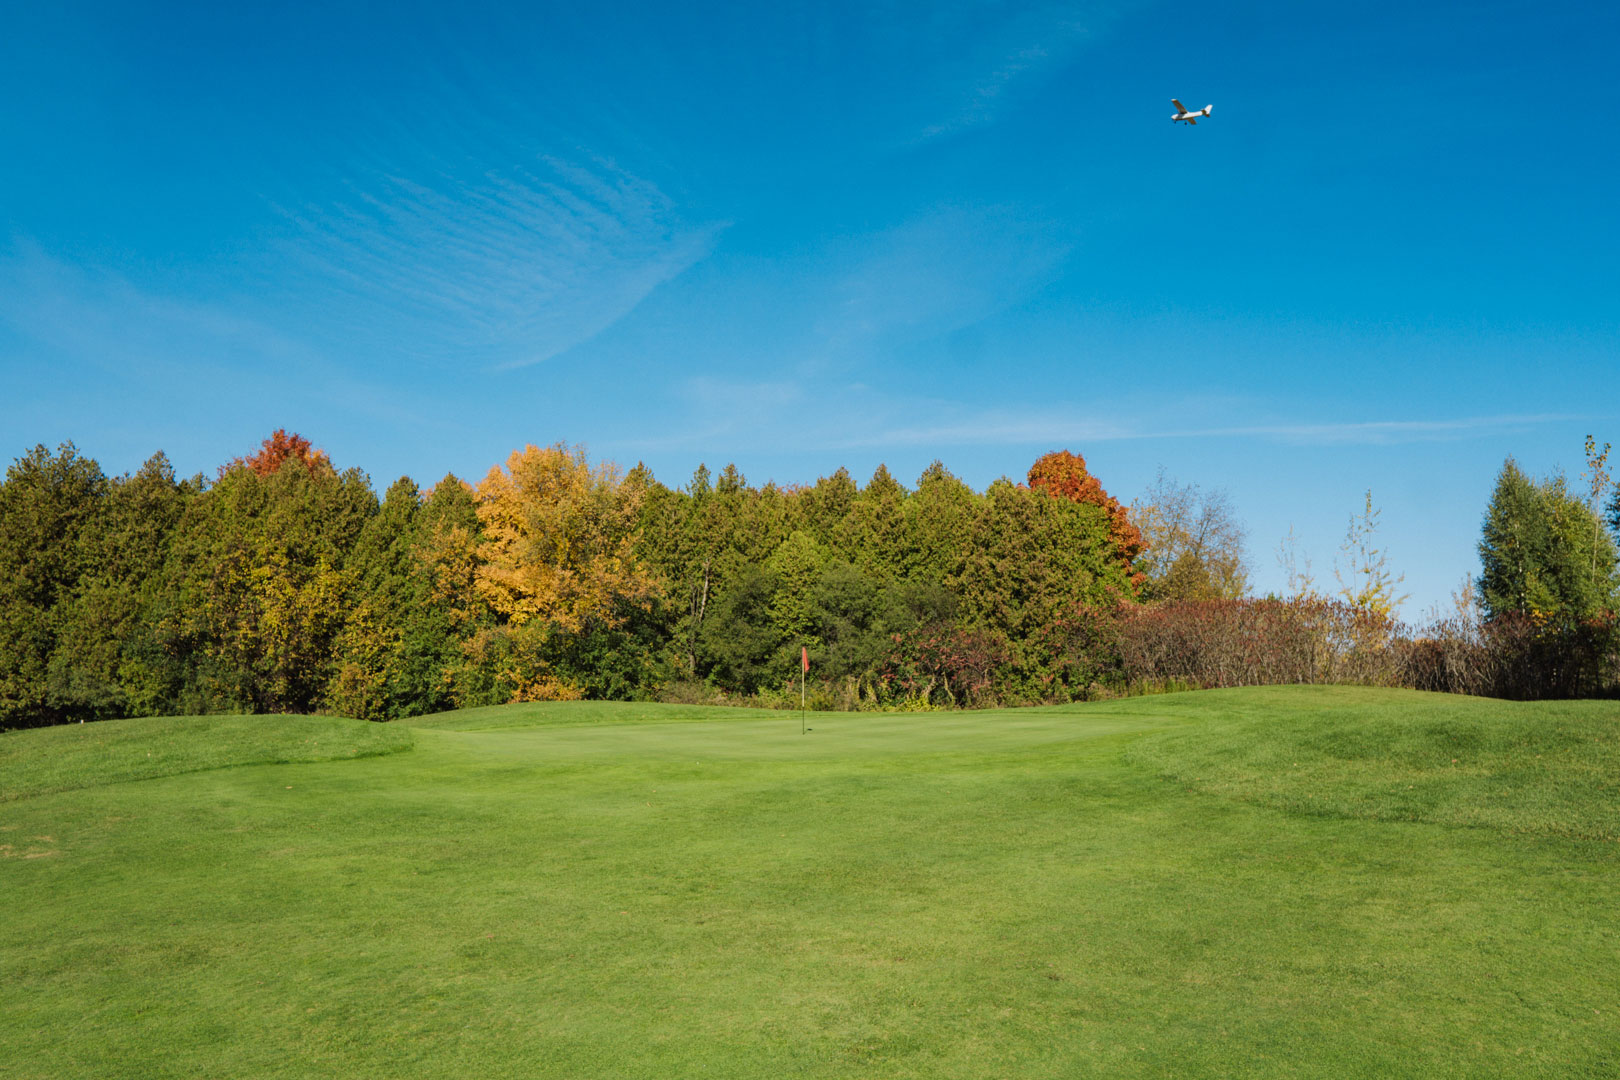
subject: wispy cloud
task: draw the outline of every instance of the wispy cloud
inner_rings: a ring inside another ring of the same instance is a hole
[[[118,273],[67,264],[31,243],[21,242],[0,256],[0,320],[22,339],[57,356],[81,361],[110,370],[134,367],[175,371],[199,367],[266,366],[313,363],[319,358],[306,345],[227,307],[178,298],[136,285]]]
[[[423,351],[447,350],[494,367],[518,367],[543,361],[591,339],[632,310],[654,289],[709,253],[720,226],[684,224],[673,201],[652,183],[603,160],[568,161],[551,155],[493,165],[468,164],[451,172],[381,168],[349,182],[347,196],[333,205],[283,210],[296,229],[291,247],[305,261],[314,285],[327,284],[336,291],[348,317],[377,324]]]
[[[1008,18],[995,9],[971,2],[958,8],[956,33],[974,45],[966,54],[972,58],[971,67],[960,75],[943,100],[946,115],[922,128],[916,142],[924,142],[994,122],[1014,89],[1020,82],[1028,82],[1071,58],[1113,14],[1101,5],[1057,4],[1022,10]]]
[[[1010,207],[942,206],[930,210],[894,228],[860,239],[859,245],[836,257],[846,268],[836,276],[831,299],[818,328],[825,348],[836,351],[863,340],[881,339],[896,334],[937,337],[971,325],[1024,300],[1051,280],[1074,245],[1067,230]]]
[[[1388,445],[1456,441],[1583,419],[1566,413],[1506,414],[1453,418],[1221,424],[1200,423],[1217,410],[1197,405],[1139,417],[1123,417],[1114,409],[1066,406],[974,408],[960,401],[916,396],[896,397],[860,383],[830,385],[789,380],[752,381],[697,378],[688,380],[674,394],[686,410],[677,432],[661,437],[633,437],[617,444],[639,452],[726,447],[730,453],[748,449],[845,450],[924,448],[944,452],[955,446],[1077,447],[1110,441],[1251,440],[1295,446]],[[1254,406],[1226,401],[1221,409],[1253,411]],[[1189,419],[1178,423],[1168,414],[1177,412]]]
[[[1273,439],[1284,442],[1315,445],[1360,444],[1378,445],[1455,440],[1481,434],[1521,429],[1582,419],[1570,414],[1541,413],[1485,416],[1437,420],[1392,420],[1305,424],[1267,424],[1214,428],[1201,431],[1167,432],[1142,437],[1248,437]]]
[[[319,349],[239,310],[241,305],[185,299],[159,288],[139,285],[119,273],[69,264],[24,241],[0,253],[0,322],[20,346],[15,362],[72,372],[68,382],[96,381],[100,386],[79,388],[86,392],[116,388],[160,389],[166,401],[319,402],[339,399],[358,412],[404,420],[418,419],[392,393],[336,369]]]
[[[842,442],[847,447],[937,445],[1017,445],[1071,441],[1081,443],[1132,440],[1212,439],[1258,439],[1298,445],[1382,445],[1459,440],[1482,434],[1523,429],[1581,418],[1565,414],[1520,414],[1425,420],[1397,420],[1209,426],[1106,422],[1084,416],[1047,413],[1025,414],[996,410],[928,425],[897,426],[865,431]]]

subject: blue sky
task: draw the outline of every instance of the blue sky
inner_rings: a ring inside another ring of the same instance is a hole
[[[810,481],[844,464],[862,480],[882,461],[906,481],[937,457],[978,488],[1060,446],[1083,453],[1111,493],[1130,501],[1157,473],[1227,491],[1248,528],[1257,586],[1279,584],[1274,547],[1292,525],[1321,576],[1368,487],[1415,617],[1475,570],[1478,523],[1502,459],[1579,474],[1584,434],[1620,442],[1620,207],[1613,70],[1620,15],[1614,4],[1167,4],[613,5],[26,5],[13,0],[0,41],[0,452],[70,439],[118,472],[163,448],[182,472],[209,471],[281,426],[297,430],[384,486],[397,475],[478,477],[516,445],[566,440],[679,485],[698,463],[737,462],[752,480]],[[1170,96],[1216,111],[1195,129],[1169,124]]]

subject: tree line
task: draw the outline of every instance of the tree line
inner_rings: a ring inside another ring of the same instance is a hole
[[[801,647],[811,656],[810,694],[816,707],[923,707],[1074,700],[1147,682],[1214,686],[1222,678],[1178,674],[1163,645],[1187,627],[1240,619],[1248,589],[1242,530],[1223,497],[1160,478],[1144,501],[1129,507],[1110,496],[1079,455],[1059,451],[1038,459],[1020,483],[1004,478],[977,492],[936,461],[908,489],[881,466],[863,486],[842,469],[807,486],[752,485],[733,465],[670,488],[640,464],[626,472],[566,445],[519,449],[474,485],[450,475],[425,490],[403,477],[378,495],[362,471],[338,468],[305,438],[280,431],[212,476],[178,477],[161,452],[130,475],[110,476],[70,444],[26,452],[0,482],[0,727],[36,726],[130,715],[323,711],[379,720],[506,701],[597,698],[794,703]],[[1610,503],[1608,527],[1558,479],[1539,481],[1506,465],[1484,529],[1483,621],[1523,612],[1548,634],[1612,620],[1620,494]],[[1346,606],[1361,613],[1389,598],[1376,590]],[[1269,603],[1332,604],[1307,590]]]
[[[843,469],[808,486],[751,485],[733,465],[671,489],[640,465],[626,473],[564,445],[523,448],[474,485],[451,475],[425,490],[403,477],[379,496],[359,469],[339,469],[304,438],[281,431],[212,477],[179,478],[161,452],[130,475],[110,476],[70,444],[23,454],[0,483],[0,725],[14,727],[153,713],[328,711],[379,719],[516,700],[781,693],[808,646],[822,703],[892,702],[908,693],[944,703],[978,700],[994,680],[1004,693],[1036,699],[1049,673],[1037,644],[1041,628],[1075,606],[1137,599],[1144,587],[1141,533],[1074,454],[1047,455],[1021,485],[1003,480],[978,493],[936,463],[908,490],[880,467],[863,487]]]

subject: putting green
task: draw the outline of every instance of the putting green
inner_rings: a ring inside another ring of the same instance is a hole
[[[0,804],[0,1077],[529,1077],[1616,1076],[1620,1060],[1620,845],[1606,835],[1619,767],[1614,704],[1521,705],[1391,691],[1271,687],[990,713],[811,714],[808,736],[794,714],[577,702],[476,710],[381,728],[322,718],[187,721],[215,768],[130,779],[140,736],[73,764],[51,731],[0,735],[0,791],[39,791]],[[327,742],[334,759],[257,765],[279,724],[291,740]]]

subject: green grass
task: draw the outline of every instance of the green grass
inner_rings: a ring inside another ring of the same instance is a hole
[[[411,734],[403,729],[333,717],[272,715],[262,716],[159,717],[57,727],[0,735],[0,802],[73,789],[243,765],[325,761],[392,753],[412,746]]]
[[[1288,688],[1172,695],[1052,709],[946,714],[813,714],[805,737],[794,714],[573,703],[452,714],[382,731],[415,741],[409,754],[215,769],[130,782],[81,757],[79,789],[0,803],[0,1076],[9,1077],[1227,1077],[1620,1076],[1620,845],[1612,837],[1618,707],[1598,704],[1525,705],[1384,691]],[[0,735],[0,787],[71,744],[53,731]],[[220,763],[244,759],[237,742],[275,730],[221,718],[190,721]]]
[[[1296,688],[1274,687],[1239,692],[1241,714],[1217,726],[1159,734],[1134,744],[1127,756],[1195,790],[1295,812],[1387,821],[1428,822],[1565,838],[1620,842],[1620,707],[1612,702],[1584,701],[1543,703],[1489,702],[1452,695],[1343,689],[1318,691],[1357,706],[1351,709],[1299,709]],[[1214,693],[1211,702],[1226,701],[1226,694]]]

